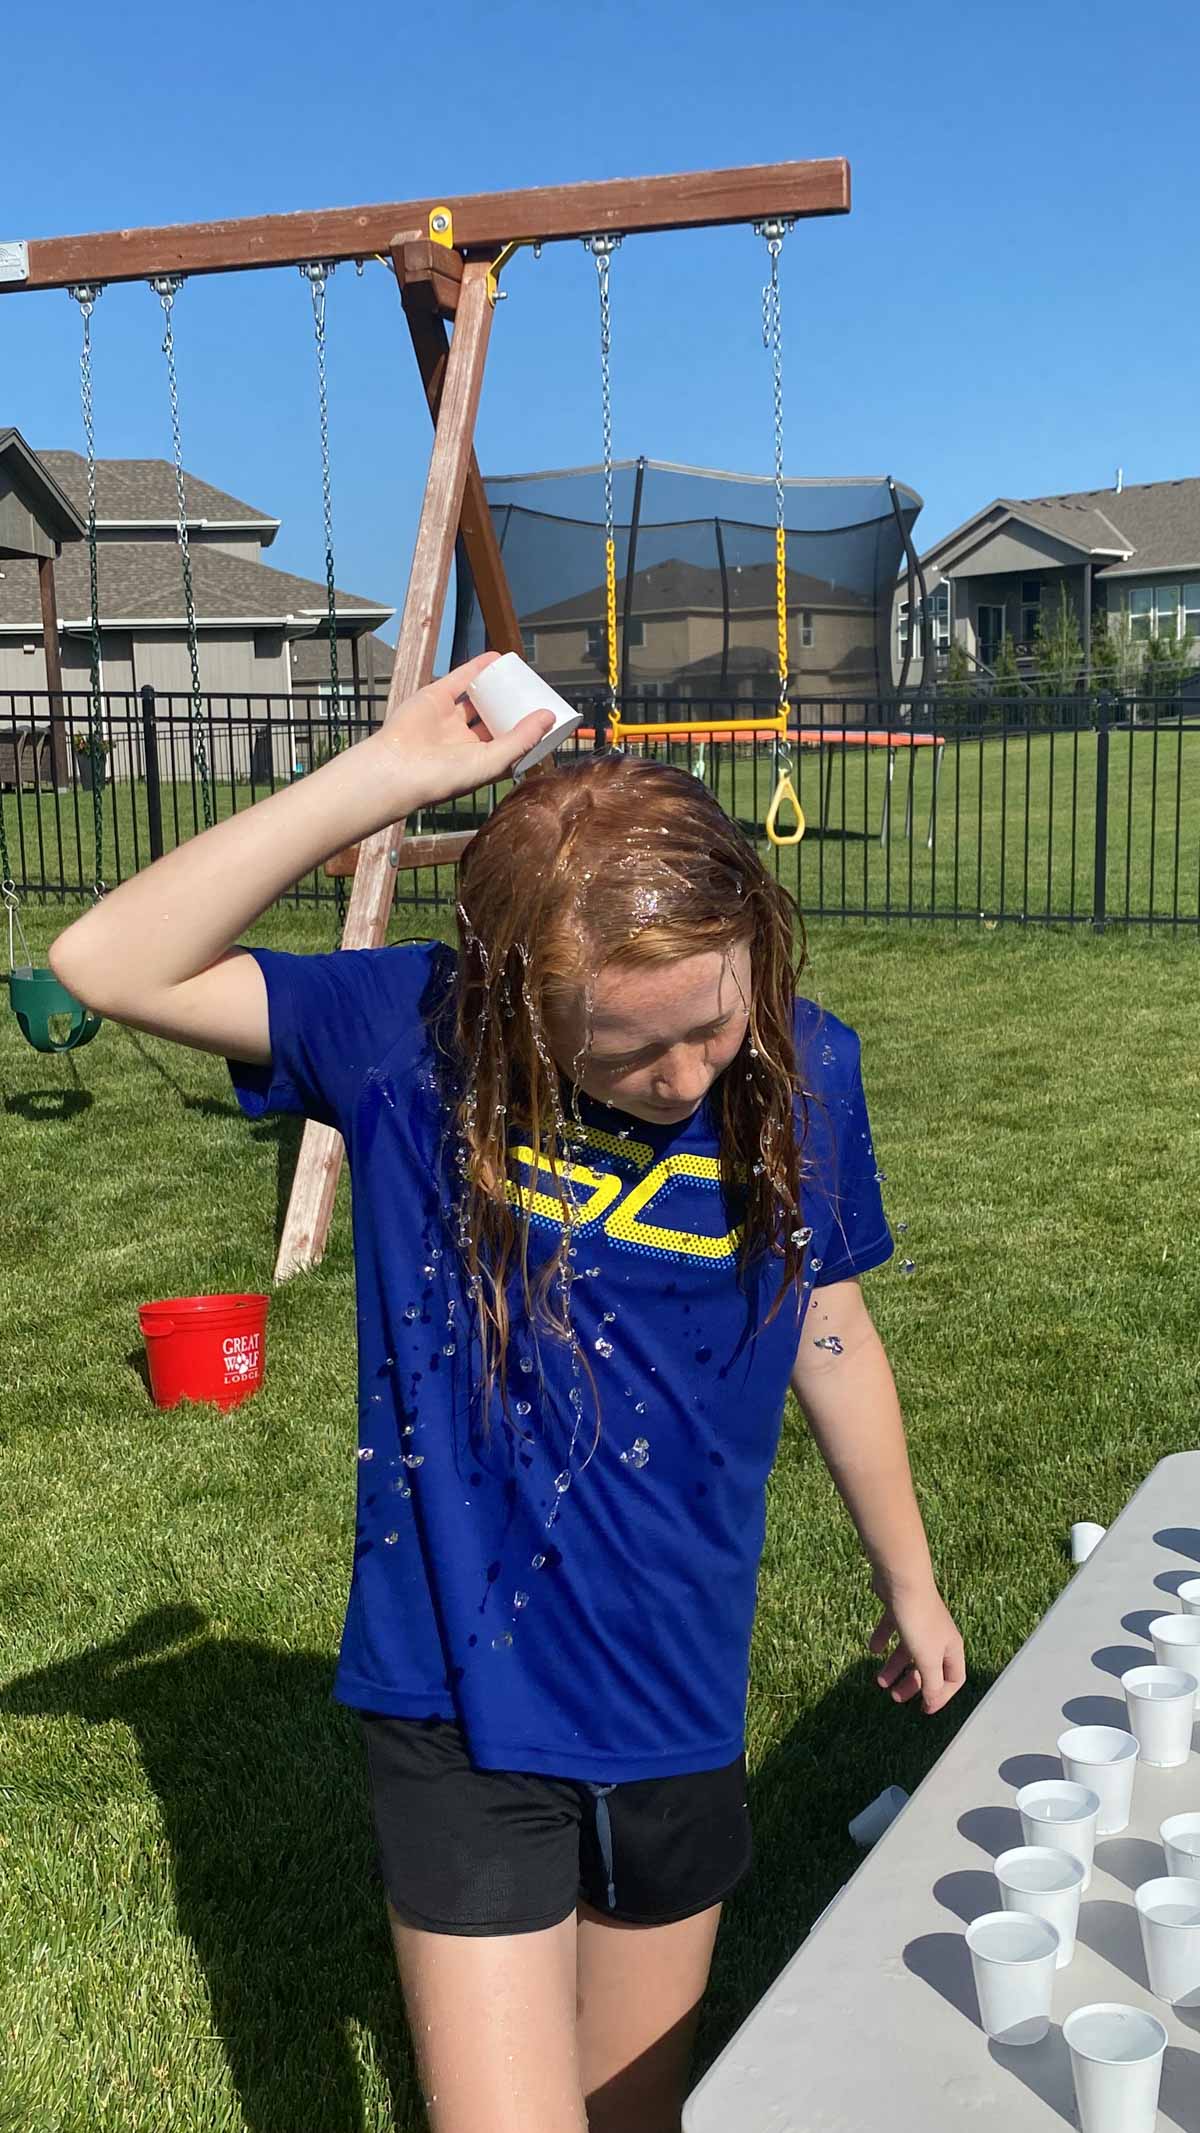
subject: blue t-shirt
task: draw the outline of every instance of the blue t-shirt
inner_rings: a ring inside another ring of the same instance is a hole
[[[359,1421],[356,1551],[335,1696],[353,1706],[393,1715],[456,1719],[476,1765],[609,1783],[721,1767],[742,1753],[750,1639],[770,1473],[810,1284],[827,1285],[878,1265],[891,1255],[853,1030],[801,1000],[796,1025],[808,1111],[804,1221],[812,1227],[804,1289],[769,1316],[779,1285],[779,1263],[766,1256],[738,1283],[736,1217],[720,1191],[717,1135],[708,1102],[684,1125],[654,1126],[581,1098],[584,1157],[575,1156],[572,1321],[600,1394],[600,1429],[567,1342],[533,1334],[515,1282],[507,1416],[498,1398],[480,1415],[478,1343],[454,1241],[453,1157],[429,1019],[454,977],[451,950],[424,943],[312,957],[255,950],[269,999],[271,1068],[230,1065],[245,1112],[298,1111],[339,1129],[350,1161],[357,1282]],[[530,1204],[530,1262],[558,1244],[554,1196],[539,1194],[533,1152],[513,1127],[509,1170]]]

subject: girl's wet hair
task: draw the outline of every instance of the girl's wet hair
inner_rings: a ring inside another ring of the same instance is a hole
[[[764,1251],[779,1259],[780,1286],[774,1309],[802,1277],[801,1151],[793,1107],[800,1090],[793,1032],[793,1000],[805,950],[802,922],[789,895],[768,872],[748,839],[696,777],[656,760],[617,753],[581,757],[531,774],[500,803],[463,855],[459,888],[460,957],[452,1010],[461,1189],[459,1236],[479,1312],[486,1384],[506,1395],[510,1279],[519,1270],[526,1310],[535,1329],[568,1341],[573,1204],[568,1187],[572,1075],[559,1073],[546,1030],[582,1000],[585,1008],[600,971],[749,946],[751,982],[747,1039],[713,1088],[726,1205],[740,1212],[739,1270]],[[507,1142],[513,1127],[542,1160],[533,1186],[561,1206],[562,1234],[557,1250],[532,1270],[523,1193],[508,1177]],[[574,1073],[584,1072],[587,1038]]]

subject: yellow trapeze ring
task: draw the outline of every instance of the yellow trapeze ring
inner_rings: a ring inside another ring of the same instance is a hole
[[[776,847],[798,845],[805,835],[805,817],[789,772],[785,770],[780,775],[766,816],[765,830],[768,840]],[[794,814],[795,826],[791,831],[781,831],[777,825],[781,807],[790,807]]]

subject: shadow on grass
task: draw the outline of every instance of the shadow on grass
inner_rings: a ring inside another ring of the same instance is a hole
[[[912,1708],[891,1706],[875,1683],[875,1667],[866,1660],[842,1679],[785,1734],[748,1781],[756,1861],[750,1877],[725,1908],[692,2076],[693,2080],[708,2066],[794,1954],[811,1927],[865,1857],[848,1837],[847,1822],[890,1783],[912,1792],[990,1685],[992,1677],[975,1675],[944,1712],[929,1720]]]
[[[85,1113],[94,1104],[94,1097],[90,1091],[78,1087],[31,1090],[4,1097],[4,1110],[9,1115],[18,1116],[35,1125],[69,1120]]]
[[[133,1030],[126,1028],[121,1032],[132,1046],[143,1065],[156,1074],[174,1094],[183,1110],[208,1119],[232,1119],[243,1121],[248,1135],[254,1142],[273,1144],[276,1152],[276,1196],[275,1237],[277,1245],[281,1239],[305,1123],[302,1118],[289,1114],[275,1114],[254,1122],[246,1121],[235,1099],[193,1093],[171,1071],[159,1055]]]
[[[204,1616],[188,1605],[145,1614],[123,1637],[0,1688],[0,1714],[71,1717],[93,1726],[118,1721],[134,1734],[171,1849],[176,1920],[201,1965],[248,2133],[294,2133],[302,2123],[329,2133],[361,2133],[365,2123],[359,2079],[346,2036],[351,2022],[370,2033],[398,2128],[420,2124],[419,2086],[410,2059],[374,1855],[363,1758],[352,1718],[330,1702],[331,1662],[323,1655],[290,1652],[210,1634]]]

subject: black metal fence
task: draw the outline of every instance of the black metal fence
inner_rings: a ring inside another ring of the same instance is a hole
[[[764,824],[780,765],[771,733],[630,734],[625,745],[669,759],[705,780],[812,916],[1200,929],[1200,704],[1181,700],[991,695],[915,702],[851,699],[795,702],[789,752],[806,825],[801,843],[777,849],[766,843]],[[10,867],[19,893],[53,902],[85,898],[98,878],[111,886],[200,829],[304,775],[381,719],[384,700],[206,695],[197,717],[188,697],[143,691],[105,696],[97,733],[90,731],[87,696],[0,695],[0,795]],[[638,700],[623,706],[630,723],[770,718],[774,707],[732,699]],[[495,790],[439,807],[409,821],[409,831],[470,830],[495,804]],[[450,902],[452,868],[399,873],[398,898],[414,908]],[[338,884],[320,869],[289,892],[293,903],[337,901]],[[591,720],[569,747],[605,745],[604,706],[593,703]]]

